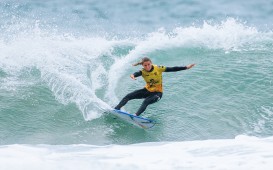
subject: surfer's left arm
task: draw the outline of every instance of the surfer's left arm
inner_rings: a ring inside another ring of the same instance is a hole
[[[166,72],[174,72],[184,70],[190,69],[194,66],[196,65],[194,64],[190,64],[186,66],[180,66],[170,67],[166,67],[165,73]]]

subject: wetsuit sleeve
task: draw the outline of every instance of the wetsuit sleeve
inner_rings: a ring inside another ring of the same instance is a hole
[[[178,71],[185,70],[188,68],[185,66],[177,66],[175,67],[166,67],[165,73],[166,72],[175,72]]]
[[[135,76],[133,77],[138,77],[142,75],[142,71],[141,70],[137,72],[136,71],[133,75]]]

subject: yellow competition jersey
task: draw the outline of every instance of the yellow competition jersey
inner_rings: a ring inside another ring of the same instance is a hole
[[[153,66],[153,70],[149,72],[144,69],[141,70],[142,74],[142,76],[144,79],[146,83],[146,85],[145,87],[148,91],[153,92],[163,92],[162,77],[162,71],[163,73],[166,69],[166,67],[164,66],[151,65]]]

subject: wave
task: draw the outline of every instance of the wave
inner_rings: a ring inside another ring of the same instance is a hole
[[[130,68],[131,64],[143,56],[148,55],[155,61],[161,54],[174,53],[180,50],[184,51],[204,53],[218,50],[221,52],[228,53],[234,51],[264,51],[268,53],[272,52],[273,36],[272,32],[261,32],[256,29],[238,21],[232,18],[226,20],[215,24],[206,21],[202,26],[178,27],[169,32],[162,28],[145,36],[121,38],[117,37],[108,37],[103,35],[91,36],[78,36],[59,32],[54,29],[44,28],[40,28],[38,20],[34,25],[30,26],[26,23],[16,23],[16,25],[6,25],[1,28],[3,36],[7,32],[8,36],[4,36],[0,40],[1,60],[0,62],[1,74],[6,76],[3,80],[7,85],[13,81],[17,81],[23,77],[21,71],[27,68],[32,69],[37,69],[40,73],[35,75],[38,79],[48,86],[56,98],[57,101],[63,104],[75,103],[82,113],[85,120],[91,120],[100,117],[103,112],[118,102],[116,89],[120,85],[120,81]],[[167,57],[162,59],[166,61]],[[12,77],[16,79],[11,81]]]

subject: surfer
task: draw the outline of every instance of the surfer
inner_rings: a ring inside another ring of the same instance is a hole
[[[142,70],[141,70],[130,75],[130,77],[134,80],[136,80],[136,77],[142,76],[146,83],[146,85],[143,89],[136,90],[126,95],[115,108],[116,110],[120,110],[129,100],[136,99],[144,99],[143,103],[135,114],[137,116],[138,116],[143,112],[144,112],[148,105],[152,104],[160,100],[162,96],[163,92],[162,77],[162,72],[174,72],[189,69],[196,65],[194,64],[190,64],[186,66],[167,67],[163,66],[159,66],[152,64],[152,62],[148,57],[144,57],[140,62],[133,64],[133,66],[141,65],[143,66]]]

